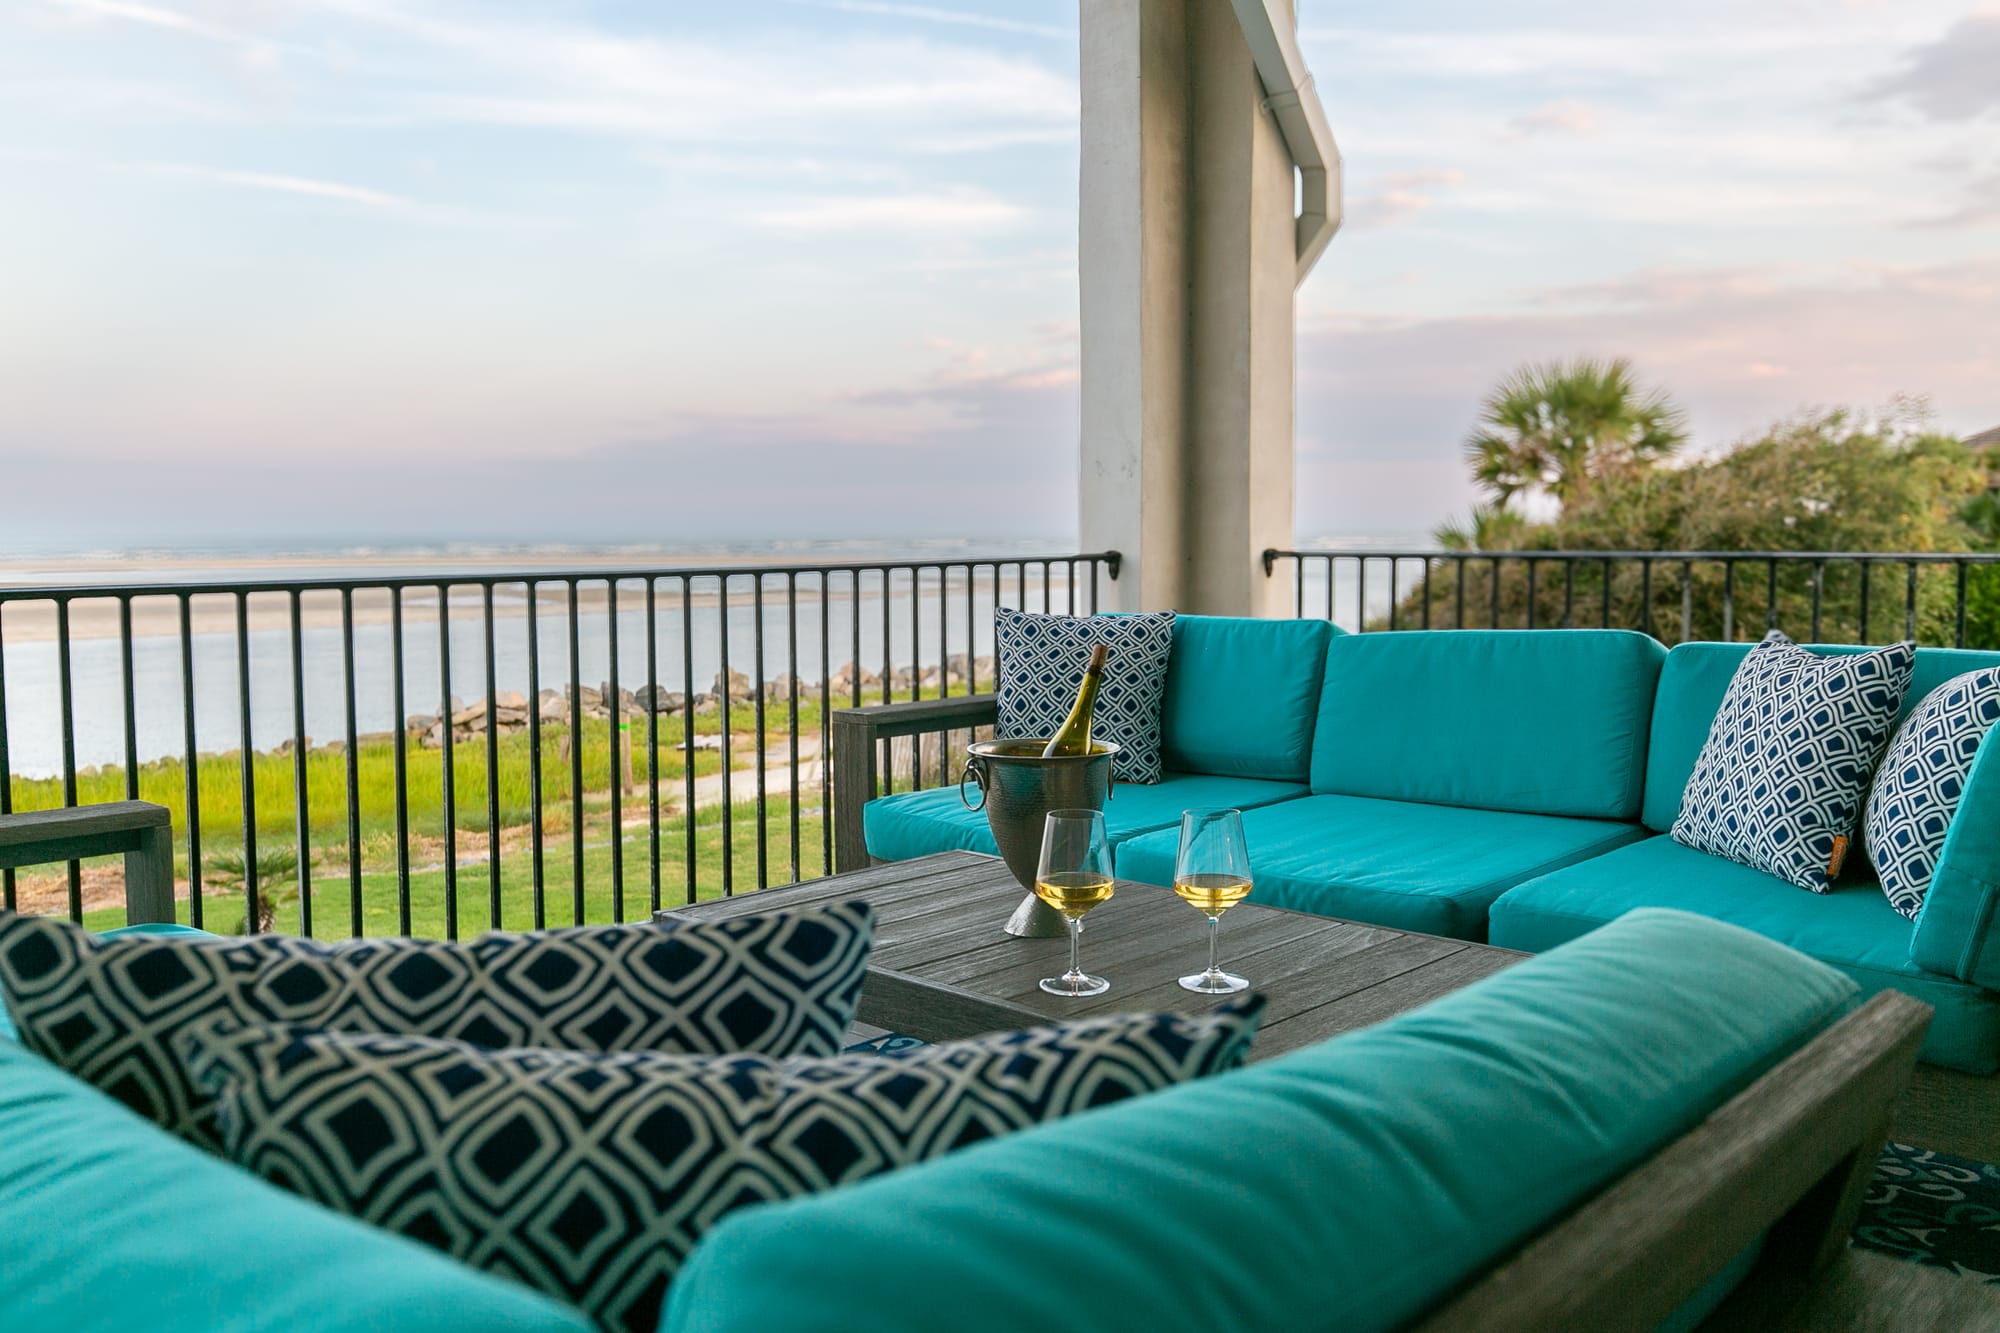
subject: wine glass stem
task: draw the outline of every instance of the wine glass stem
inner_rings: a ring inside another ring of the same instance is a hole
[[[1080,984],[1080,971],[1079,954],[1081,923],[1081,918],[1070,917],[1071,959],[1069,975],[1073,987]]]
[[[1217,937],[1219,933],[1219,916],[1211,916],[1209,920],[1211,925],[1210,944],[1210,959],[1208,967],[1208,974],[1212,976],[1218,973],[1217,958]]]

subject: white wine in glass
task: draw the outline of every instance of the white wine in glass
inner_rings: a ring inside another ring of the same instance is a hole
[[[1113,895],[1113,881],[1110,852],[1101,813],[1093,810],[1052,810],[1046,817],[1042,849],[1035,885],[1036,896],[1067,918],[1070,929],[1070,968],[1063,976],[1041,979],[1040,989],[1056,995],[1085,996],[1100,994],[1109,989],[1109,981],[1083,973],[1079,964],[1080,937],[1083,916]]]
[[[1217,939],[1221,914],[1251,893],[1253,885],[1239,811],[1234,809],[1191,810],[1184,813],[1174,881],[1175,893],[1210,918],[1210,957],[1206,971],[1178,978],[1180,986],[1191,991],[1208,994],[1228,994],[1248,988],[1246,979],[1224,971],[1217,965]]]

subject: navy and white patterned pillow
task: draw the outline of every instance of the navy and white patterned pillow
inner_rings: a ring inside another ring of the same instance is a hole
[[[1925,696],[1898,731],[1876,775],[1868,801],[1865,825],[1867,849],[1889,902],[1902,915],[1914,921],[1921,908],[1981,743],[2000,720],[2000,667],[1955,676]]]
[[[1093,712],[1092,739],[1121,746],[1112,763],[1116,781],[1153,784],[1161,778],[1161,719],[1165,680],[1172,644],[1175,612],[1079,617],[1030,614],[1002,608],[994,612],[999,695],[996,733],[1003,738],[1049,737],[1059,729],[1073,705],[1093,647],[1103,643],[1110,652]]]
[[[1748,654],[1732,680],[1687,784],[1670,836],[1685,846],[1765,871],[1812,892],[1826,892],[1839,872],[1856,827],[1871,776],[1899,712],[1914,667],[1914,645],[1907,642],[1863,653],[1819,654],[1803,649],[1775,629]]]
[[[156,1122],[203,1147],[218,1147],[211,1102],[189,1080],[170,1043],[182,1028],[222,1020],[245,1024],[288,1022],[335,1029],[450,1037],[483,1046],[554,1046],[599,1051],[640,1049],[700,1054],[831,1055],[840,1049],[857,1002],[873,938],[872,909],[855,902],[727,919],[489,934],[468,943],[388,938],[328,943],[278,936],[239,938],[172,935],[101,937],[61,919],[0,913],[0,989],[25,1045]]]
[[[435,1039],[333,1033],[294,1026],[191,1028],[179,1044],[193,1076],[218,1100],[229,1157],[277,1185],[573,1303],[606,1329],[653,1331],[670,1281],[700,1237],[736,1207],[826,1190],[1031,1125],[1242,1064],[1264,1003],[1255,996],[1205,1015],[1108,1017],[896,1052],[787,1060],[486,1049]]]

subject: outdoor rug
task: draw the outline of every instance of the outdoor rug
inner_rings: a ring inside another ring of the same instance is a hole
[[[1896,1258],[1938,1267],[1989,1283],[2000,1283],[2000,1166],[1893,1143],[1884,1147],[1853,1234],[1854,1244]]]

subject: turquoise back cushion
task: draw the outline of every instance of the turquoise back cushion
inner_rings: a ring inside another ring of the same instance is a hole
[[[1163,705],[1163,755],[1167,770],[1301,782],[1307,778],[1327,644],[1337,631],[1329,622],[1182,615],[1176,618]]]
[[[1950,827],[1912,936],[1910,959],[1922,968],[1944,973],[1992,990],[2000,990],[2000,896],[2000,728],[1993,729],[1982,742]]]
[[[279,1329],[313,1333],[588,1333],[592,1326],[579,1314],[510,1282],[476,1273],[423,1246],[326,1211],[184,1143],[17,1045],[0,1045],[0,1329],[94,1333],[255,1333]]]
[[[1406,1323],[1712,1111],[1849,1007],[1855,986],[1832,970],[1749,932],[1681,913],[1644,911],[1390,1022],[1236,1072],[976,1146],[949,1158],[805,1201],[744,1210],[699,1245],[672,1290],[664,1330],[900,1333],[948,1326],[957,1333],[1066,1328],[1392,1329]]]
[[[1490,631],[1462,630],[1359,634],[1330,642],[1310,768],[1314,793],[1354,795],[1507,811],[1630,820],[1639,812],[1654,690],[1665,652],[1654,639],[1636,632],[1608,630]]]
[[[1656,832],[1669,832],[1679,811],[1683,792],[1718,710],[1739,665],[1754,645],[1700,642],[1673,647],[1660,674],[1651,727],[1651,745],[1646,764],[1642,821]],[[2000,664],[2000,652],[1920,647],[1898,724],[1927,693],[1953,676]],[[1813,646],[1814,652],[1847,653],[1869,651],[1865,646]]]

